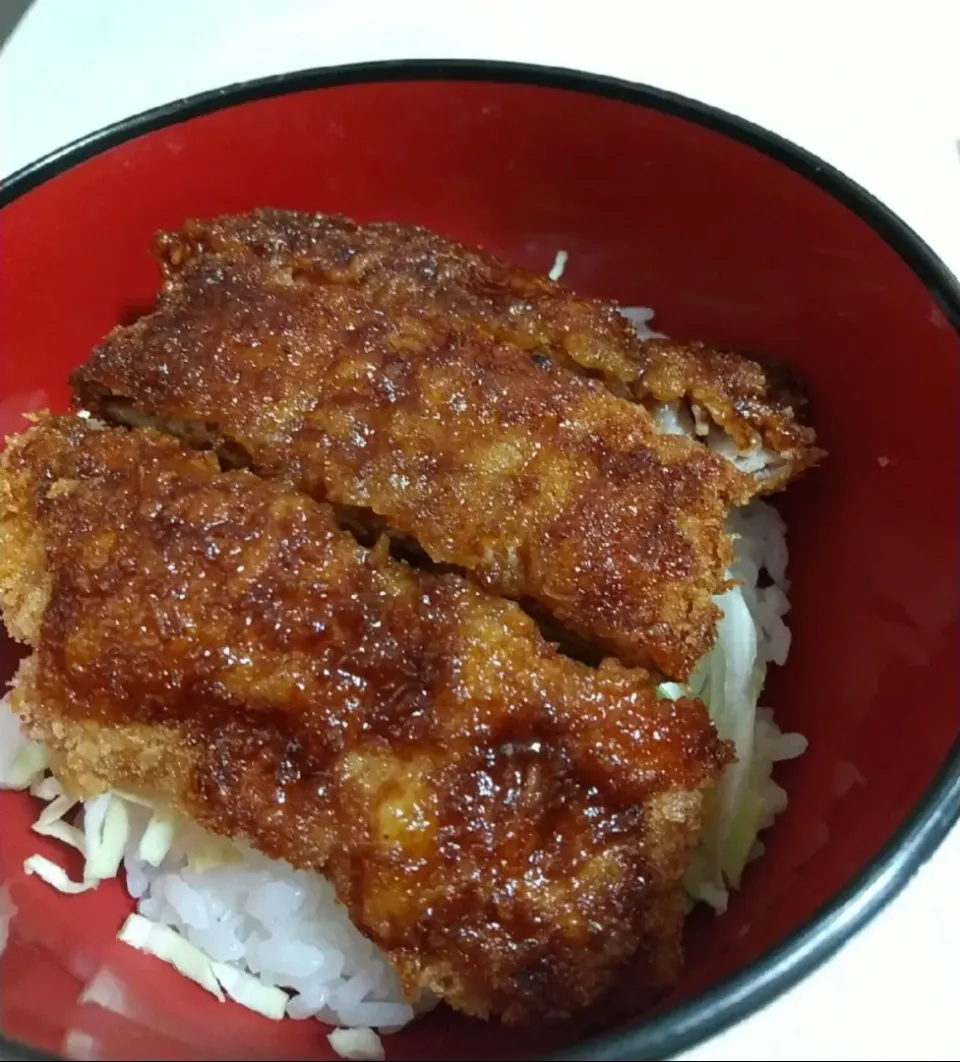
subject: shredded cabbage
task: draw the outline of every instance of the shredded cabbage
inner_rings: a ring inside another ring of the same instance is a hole
[[[718,786],[707,794],[703,831],[684,884],[692,899],[706,902],[722,913],[727,907],[727,887],[738,887],[764,821],[766,806],[764,791],[767,764],[755,754],[754,742],[758,699],[765,680],[766,666],[758,661],[757,628],[739,586],[715,599],[723,614],[718,624],[716,641],[710,653],[702,660],[686,687],[669,681],[659,685],[658,696],[673,699],[683,696],[697,696],[705,703],[720,737],[734,743],[738,759],[726,769]]]
[[[46,771],[48,764],[48,757],[44,746],[34,741],[24,740],[13,760],[0,775],[0,789],[22,790],[29,788],[34,781]]]
[[[555,260],[548,274],[549,279],[555,281],[559,281],[565,270],[568,257],[568,252],[564,250],[558,250],[555,257]]]
[[[57,779],[51,775],[36,778],[31,784],[29,788],[30,794],[44,801],[51,801],[63,795],[62,787]]]
[[[279,987],[266,985],[253,975],[235,966],[211,960],[211,967],[214,975],[225,993],[235,1002],[272,1020],[278,1021],[284,1018],[290,996]]]
[[[105,801],[102,814],[95,817],[86,833],[87,846],[86,855],[85,878],[98,881],[109,879],[117,875],[130,834],[130,819],[126,802],[109,794],[95,799]]]
[[[281,988],[264,984],[252,975],[228,964],[213,961],[206,953],[171,928],[151,921],[139,914],[131,914],[117,936],[121,941],[172,966],[184,976],[192,980],[222,1002],[228,996],[236,1002],[272,1020],[282,1020],[290,997]]]
[[[753,742],[757,704],[753,691],[756,685],[757,657],[757,638],[755,625],[738,586],[725,593],[718,602],[723,610],[715,646],[709,655],[709,677],[702,694],[720,737],[733,742],[738,759],[726,769],[714,795],[718,808],[713,836],[704,837],[704,841],[713,851],[713,875],[715,884],[722,885],[722,878],[737,887],[755,836],[751,837],[742,861],[727,847],[737,823],[743,833],[744,817],[753,801],[746,798],[754,772]]]
[[[76,827],[62,820],[76,805],[77,801],[61,794],[53,797],[50,802],[32,826],[32,830],[39,835],[53,838],[84,853],[86,845],[83,832]],[[52,778],[47,781],[53,781],[59,789],[59,784]]]
[[[676,700],[688,695],[688,691],[681,684],[673,682],[664,682],[659,685],[657,689],[658,696],[665,699]]]
[[[137,857],[153,867],[159,867],[172,847],[175,839],[177,827],[176,820],[171,817],[157,812],[151,818],[140,840],[137,851]]]
[[[48,884],[62,893],[69,894],[80,894],[96,887],[100,883],[91,881],[76,882],[72,880],[64,869],[44,856],[38,854],[28,857],[24,862],[24,871],[29,875],[35,875]]]
[[[118,934],[119,940],[138,950],[154,956],[171,965],[181,974],[198,984],[221,1001],[226,1000],[213,970],[211,961],[206,954],[171,928],[151,921],[138,914],[130,914]]]

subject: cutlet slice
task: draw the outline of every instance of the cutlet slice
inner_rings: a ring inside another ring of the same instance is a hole
[[[649,675],[609,661],[594,670],[557,653],[517,604],[491,596],[460,576],[419,571],[393,559],[381,545],[368,550],[338,527],[329,506],[244,470],[220,471],[214,457],[147,429],[126,431],[69,416],[46,420],[10,442],[0,462],[0,590],[7,627],[35,647],[19,675],[12,702],[31,736],[49,744],[55,772],[70,793],[87,798],[112,787],[138,792],[224,837],[246,841],[267,855],[328,876],[356,925],[386,952],[410,993],[426,987],[468,1013],[518,1022],[566,1016],[600,999],[629,971],[638,1003],[674,983],[680,966],[683,901],[680,882],[700,828],[703,794],[730,757],[699,702],[657,700]],[[40,606],[22,587],[41,588]]]
[[[451,315],[428,299],[417,311],[416,278],[426,268],[413,259],[403,269],[380,261],[379,285],[351,282],[352,260],[340,278],[309,277],[295,256],[266,256],[228,249],[182,259],[152,314],[112,333],[72,378],[76,404],[110,421],[157,425],[268,477],[280,477],[417,546],[435,563],[458,567],[498,594],[532,602],[586,641],[632,665],[651,667],[674,679],[684,680],[713,643],[718,612],[712,598],[724,590],[732,552],[723,524],[730,509],[753,495],[753,480],[685,437],[661,435],[648,411],[536,349],[523,350],[489,326],[487,304],[481,297]],[[400,306],[390,294],[407,290]]]
[[[573,371],[601,379],[612,391],[648,405],[665,431],[684,432],[732,461],[752,476],[754,492],[764,494],[780,490],[823,456],[812,428],[804,422],[807,400],[802,382],[780,366],[699,344],[639,340],[633,328],[611,303],[575,296],[549,278],[510,265],[477,249],[467,248],[420,227],[383,223],[359,225],[343,217],[263,209],[249,214],[188,223],[181,232],[160,235],[158,248],[167,281],[175,284],[179,273],[201,254],[253,254],[323,284],[354,284],[385,312],[443,324],[446,328],[549,356]]]
[[[825,453],[815,445],[816,433],[799,418],[809,402],[801,380],[782,366],[769,363],[765,365],[735,353],[717,350],[697,342],[683,344],[659,338],[642,341],[633,371],[621,367],[620,379],[629,389],[631,396],[649,408],[662,432],[688,435],[728,460],[752,478],[757,494],[769,494],[784,489],[790,482],[821,460]]]

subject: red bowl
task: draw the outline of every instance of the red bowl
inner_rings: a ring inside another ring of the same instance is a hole
[[[772,678],[767,696],[783,726],[807,734],[810,751],[777,774],[792,800],[724,917],[696,916],[690,924],[687,979],[658,1014],[586,1042],[566,1028],[520,1035],[439,1012],[388,1042],[392,1059],[655,1059],[669,1057],[761,1006],[817,966],[888,903],[945,836],[960,808],[960,716],[957,711],[960,294],[955,280],[918,238],[868,194],[815,157],[763,130],[706,106],[651,89],[569,72],[488,63],[404,62],[316,71],[260,81],[167,106],[94,135],[15,175],[2,187],[0,431],[20,431],[26,410],[65,406],[67,373],[111,326],[151,305],[158,277],[146,250],[154,230],[200,216],[273,205],[421,223],[545,272],[560,247],[570,253],[566,283],[582,292],[655,307],[663,332],[784,358],[806,376],[828,461],[782,499],[790,532],[794,646],[788,666]],[[96,1057],[102,1059],[330,1059],[323,1031],[314,1022],[275,1024],[213,1000],[160,964],[113,941],[129,905],[119,884],[70,899],[23,875],[24,856],[45,846],[27,830],[35,812],[28,797],[1,795],[0,875],[18,907],[2,962],[2,1058]],[[78,999],[86,981],[105,967],[116,977],[123,1000],[111,1010]],[[3,644],[3,679],[12,673],[15,653]]]

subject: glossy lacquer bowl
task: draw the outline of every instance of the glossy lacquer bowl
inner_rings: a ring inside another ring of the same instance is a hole
[[[560,248],[570,255],[564,281],[580,292],[656,308],[656,327],[673,336],[777,356],[800,370],[810,385],[813,419],[830,458],[779,503],[790,528],[793,647],[788,666],[771,676],[766,696],[783,728],[807,734],[810,750],[776,772],[791,801],[723,918],[699,912],[690,921],[687,974],[681,988],[654,1014],[584,1042],[567,1029],[508,1032],[439,1011],[387,1042],[390,1059],[657,1059],[669,1057],[762,1005],[819,964],[888,902],[941,840],[957,817],[960,782],[957,638],[960,345],[960,297],[955,280],[916,236],[864,191],[799,148],[715,109],[653,90],[574,73],[496,64],[415,62],[314,71],[245,85],[174,104],[94,135],[13,177],[0,193],[0,431],[21,431],[24,411],[67,404],[66,374],[110,328],[151,306],[158,272],[147,251],[154,230],[197,217],[270,205],[420,223],[546,272]],[[118,881],[81,896],[63,897],[23,872],[23,859],[36,850],[59,858],[58,846],[28,832],[37,810],[30,796],[0,793],[0,876],[16,909],[1,967],[2,1058],[326,1059],[332,1054],[316,1022],[273,1023],[210,997],[163,965],[114,941],[130,905]],[[84,984],[105,967],[122,987],[122,1004],[113,1009],[79,1000]],[[4,642],[1,677],[10,678],[18,654]]]

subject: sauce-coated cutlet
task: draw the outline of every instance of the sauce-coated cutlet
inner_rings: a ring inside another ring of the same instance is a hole
[[[9,443],[0,463],[0,591],[7,628],[34,648],[19,672],[12,703],[31,735],[49,744],[57,777],[78,797],[118,788],[144,793],[220,835],[248,841],[264,853],[328,875],[355,924],[385,950],[410,993],[425,987],[466,1012],[518,1021],[563,1017],[601,999],[627,973],[638,1004],[673,984],[679,972],[684,904],[680,881],[700,828],[703,795],[730,757],[699,702],[658,700],[649,675],[608,660],[595,670],[558,653],[516,603],[493,596],[459,575],[420,571],[392,558],[383,542],[367,549],[339,527],[330,506],[245,470],[221,471],[214,456],[147,429],[105,428],[86,418],[47,418]]]
[[[754,469],[752,490],[764,494],[779,490],[821,458],[813,430],[804,420],[807,402],[803,381],[780,365],[694,342],[683,343],[657,338],[643,341],[610,302],[577,296],[547,277],[509,264],[481,250],[456,243],[421,227],[389,223],[357,224],[343,217],[277,210],[260,210],[208,222],[188,222],[180,232],[161,235],[158,246],[166,278],[171,281],[197,257],[213,253],[228,255],[252,253],[271,262],[287,264],[316,283],[355,284],[388,313],[424,320],[440,320],[477,338],[494,338],[515,349],[547,356],[575,372],[602,380],[611,391],[647,405],[681,402],[689,410],[696,439],[709,443],[724,435],[732,442],[728,452],[746,456],[761,448],[768,456],[763,463],[741,460],[741,464]]]
[[[670,678],[684,680],[713,643],[718,612],[713,598],[724,590],[733,552],[723,525],[731,507],[747,500],[757,491],[756,481],[690,438],[661,434],[648,410],[581,370],[580,362],[627,334],[628,325],[600,304],[576,299],[542,278],[516,271],[420,230],[387,225],[358,227],[344,220],[262,211],[249,220],[229,219],[158,239],[167,279],[155,313],[112,333],[73,377],[76,404],[109,420],[162,427],[266,476],[286,479],[423,551],[434,562],[457,567],[497,593],[534,603],[582,639],[632,665],[651,667]]]

